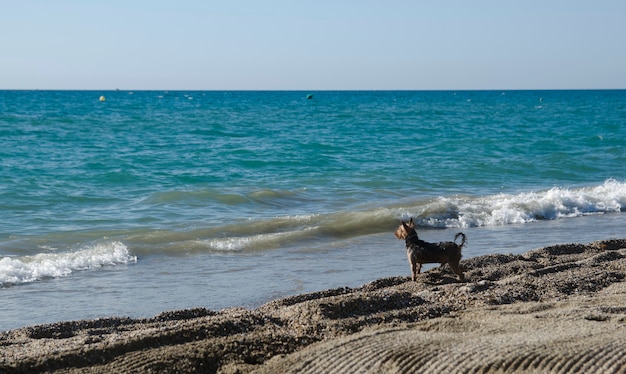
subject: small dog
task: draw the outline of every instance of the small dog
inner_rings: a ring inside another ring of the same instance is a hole
[[[403,221],[393,234],[400,240],[404,239],[406,244],[408,261],[411,267],[412,276],[412,280],[416,281],[417,276],[421,271],[422,264],[427,263],[439,263],[443,266],[444,264],[448,263],[453,271],[458,275],[461,281],[466,280],[459,264],[462,256],[461,253],[462,248],[466,241],[466,236],[461,232],[456,234],[453,242],[448,242],[430,243],[419,239],[414,227],[413,217],[407,224]],[[455,243],[459,236],[463,239],[459,245]]]

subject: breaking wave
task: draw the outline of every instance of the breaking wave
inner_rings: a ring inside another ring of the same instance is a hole
[[[539,220],[550,220],[577,217],[594,214],[621,212],[626,211],[626,183],[621,183],[611,179],[598,186],[573,189],[557,187],[544,191],[515,194],[501,194],[482,197],[441,197],[431,202],[408,209],[414,211],[418,224],[427,227],[469,227],[492,226],[527,223]]]
[[[183,230],[169,229],[137,228],[112,232],[99,231],[95,234],[112,238],[117,241],[102,241],[73,252],[44,252],[33,256],[20,255],[0,258],[0,285],[30,282],[51,277],[61,277],[76,271],[137,261],[135,254],[142,255],[162,254],[175,256],[193,253],[233,253],[286,248],[302,248],[307,249],[375,234],[392,233],[402,219],[413,217],[417,225],[423,228],[460,228],[522,224],[540,220],[556,220],[598,214],[626,212],[626,183],[610,179],[599,185],[579,188],[556,187],[542,191],[478,196],[460,195],[427,198],[405,199],[392,203],[369,204],[340,211],[278,216],[262,218],[252,217],[226,221],[220,225],[200,225]]]
[[[317,240],[338,240],[392,231],[401,219],[413,218],[419,226],[427,228],[459,228],[521,224],[542,220],[556,220],[596,214],[617,213],[626,211],[626,183],[621,183],[611,179],[598,186],[571,189],[556,187],[544,191],[482,196],[445,196],[427,200],[415,200],[378,208],[334,213],[280,217],[263,221],[250,222],[234,226],[220,227],[221,236],[195,240],[195,245],[209,250],[222,252],[270,249],[286,245],[295,246]]]
[[[129,254],[128,248],[122,243],[117,241],[103,241],[72,252],[44,253],[28,256],[0,257],[0,286],[32,282],[48,278],[62,277],[78,271],[129,263],[138,261],[136,257]]]

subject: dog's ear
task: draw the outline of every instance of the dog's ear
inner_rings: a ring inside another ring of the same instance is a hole
[[[409,233],[409,231],[411,227],[408,225],[403,221],[402,220],[402,224],[407,233]]]
[[[414,226],[414,224],[413,217],[411,217],[409,222],[409,226],[413,228]]]

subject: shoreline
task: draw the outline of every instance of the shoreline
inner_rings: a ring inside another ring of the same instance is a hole
[[[360,287],[332,289],[273,300],[255,309],[233,308],[216,311],[201,308],[164,312],[151,318],[136,319],[116,317],[31,326],[0,333],[0,372],[182,372],[325,372],[350,371],[403,373],[419,368],[424,371],[531,371],[536,370],[565,372],[602,370],[617,371],[626,369],[626,357],[620,344],[626,331],[626,239],[612,239],[583,244],[552,245],[520,254],[492,254],[461,260],[468,280],[460,283],[447,266],[422,273],[414,283],[406,276],[377,279]]]

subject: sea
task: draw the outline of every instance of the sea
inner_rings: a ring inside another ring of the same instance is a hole
[[[403,243],[392,235],[402,219],[414,218],[420,238],[433,242],[451,240],[459,230],[468,236],[463,258],[498,253],[521,253],[548,245],[626,237],[626,90],[456,91],[78,91],[0,91],[0,331],[44,323],[115,316],[136,318],[151,317],[165,311],[200,307],[215,310],[234,307],[254,308],[276,298],[331,288],[359,286],[380,278],[411,275]]]

